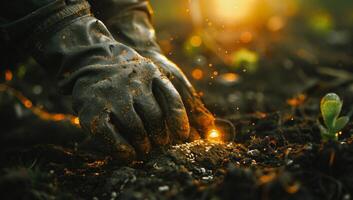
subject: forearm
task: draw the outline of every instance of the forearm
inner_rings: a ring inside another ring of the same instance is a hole
[[[148,0],[120,0],[116,1],[112,0],[90,0],[94,14],[104,23],[111,32],[115,39],[133,48],[141,53],[145,51],[150,51],[161,52],[160,48],[156,41],[156,37],[154,29],[151,22],[152,13],[152,9]]]
[[[90,14],[88,2],[81,0],[74,3],[67,4],[65,0],[29,0],[31,1],[23,0],[15,0],[14,3],[2,2],[1,5],[2,9],[6,9],[13,10],[13,12],[5,12],[0,14],[1,21],[0,26],[3,39],[4,38],[11,42],[15,43],[20,48],[29,47],[35,43],[36,38],[40,37],[43,32],[53,31],[53,27],[59,24],[63,24],[68,21],[68,18],[74,16],[81,16]],[[29,9],[20,9],[24,6],[22,4],[28,5]]]
[[[148,0],[88,0],[89,2],[92,6],[92,11],[97,18],[98,18],[104,22],[118,15],[126,13],[127,11],[131,11],[136,10],[142,11],[150,15],[152,14],[152,10],[150,4]]]
[[[44,7],[55,1],[56,0],[13,0],[9,1],[1,1],[0,4],[0,18],[8,22],[14,21],[23,17],[33,12],[42,7]]]
[[[41,65],[51,74],[58,76],[61,87],[65,89],[65,93],[70,93],[77,73],[77,70],[90,65],[101,66],[121,62],[121,59],[128,59],[132,57],[128,54],[118,57],[127,47],[115,41],[110,33],[103,24],[91,15],[89,4],[84,0],[70,2],[62,0],[58,0],[49,3],[41,7],[19,19],[2,24],[3,29],[11,43],[15,44],[20,48],[26,48]],[[71,76],[72,72],[76,72],[75,76]],[[132,52],[130,49],[125,52]]]

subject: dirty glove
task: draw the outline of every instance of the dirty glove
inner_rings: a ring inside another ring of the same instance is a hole
[[[167,144],[175,139],[185,141],[189,135],[189,124],[187,114],[180,96],[172,84],[158,69],[151,61],[141,56],[134,50],[120,43],[116,42],[104,25],[90,14],[88,2],[82,1],[73,1],[58,1],[35,13],[40,16],[45,16],[41,24],[37,25],[26,43],[32,50],[36,60],[46,67],[52,69],[59,69],[60,79],[59,86],[65,92],[72,95],[74,111],[78,114],[82,128],[91,134],[92,138],[98,142],[100,150],[122,160],[132,160],[136,153],[142,155],[149,152],[152,144]]]
[[[190,122],[192,129],[192,135],[194,136],[195,130],[202,135],[207,132],[210,128],[214,127],[214,117],[205,107],[200,98],[181,70],[172,62],[163,55],[155,39],[155,32],[150,22],[151,12],[148,2],[144,0],[123,0],[119,1],[107,0],[92,0],[93,10],[96,11],[98,17],[101,18],[116,39],[120,42],[132,47],[145,57],[151,59],[159,68],[162,73],[165,74],[175,87],[181,96],[189,117]],[[195,139],[194,137],[190,137],[190,139]]]
[[[210,112],[204,105],[200,97],[195,90],[182,71],[172,62],[168,59],[162,54],[156,51],[139,51],[141,55],[151,59],[159,68],[161,72],[167,76],[179,93],[185,106],[187,112],[191,127],[191,135],[190,140],[197,139],[201,136],[201,137],[205,137],[205,134],[209,132],[209,130],[215,127],[215,118]]]

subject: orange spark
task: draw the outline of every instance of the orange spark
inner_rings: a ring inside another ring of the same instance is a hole
[[[79,118],[77,117],[71,119],[71,123],[77,126],[81,125],[80,124]]]
[[[294,184],[287,187],[286,188],[287,193],[292,194],[297,193],[300,188],[300,185],[297,183]]]
[[[299,94],[299,95],[293,98],[287,100],[287,104],[294,107],[297,107],[303,104],[307,98],[308,97],[304,94]]]
[[[25,98],[22,102],[25,107],[27,108],[31,108],[33,106],[32,102],[26,99]]]
[[[267,116],[267,114],[263,112],[257,111],[256,113],[255,111],[255,116],[261,119],[268,117]]]
[[[194,35],[196,36],[192,36],[190,39],[190,43],[193,47],[197,47],[201,46],[202,42],[202,40],[200,36]]]
[[[238,81],[239,77],[239,75],[235,73],[225,73],[221,75],[221,78],[227,82],[234,82]]]
[[[203,77],[203,71],[200,69],[197,68],[193,70],[191,76],[192,74],[192,77],[196,80],[201,80]]]
[[[271,173],[264,175],[263,174],[260,178],[259,176],[259,180],[260,184],[264,184],[269,182],[275,179],[277,175],[276,174],[276,173],[271,172]]]
[[[105,160],[99,160],[89,163],[87,163],[87,166],[91,168],[98,168],[103,166],[106,165],[107,161]]]
[[[5,73],[5,80],[7,81],[11,81],[13,78],[13,74],[10,70],[6,70]]]
[[[216,129],[212,129],[208,132],[207,139],[208,141],[213,142],[222,142],[221,133]]]

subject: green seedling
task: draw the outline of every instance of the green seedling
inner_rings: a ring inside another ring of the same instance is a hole
[[[243,68],[250,73],[252,73],[256,72],[258,68],[259,56],[256,52],[244,48],[237,51],[232,54],[232,65],[231,67],[235,69]]]
[[[323,119],[324,124],[323,126],[320,122],[319,126],[321,133],[322,139],[326,141],[329,140],[333,140],[337,141],[339,132],[346,126],[349,120],[349,116],[343,116],[339,117],[342,107],[343,103],[338,95],[334,93],[327,93],[322,99],[320,105],[321,112]]]

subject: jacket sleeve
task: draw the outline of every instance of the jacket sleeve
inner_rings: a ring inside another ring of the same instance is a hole
[[[92,10],[97,18],[103,21],[112,34],[114,38],[118,41],[123,41],[123,43],[133,48],[139,52],[149,51],[162,52],[156,40],[155,30],[152,25],[151,20],[153,12],[152,8],[148,0],[89,0],[92,6]]]
[[[90,6],[88,2],[84,0],[55,0],[16,20],[1,24],[2,33],[5,34],[10,42],[16,44],[19,48],[23,48],[30,52],[37,62],[41,64],[50,74],[55,75],[58,79],[59,88],[66,94],[70,94],[77,78],[82,76],[87,73],[94,74],[100,73],[107,66],[111,66],[123,62],[134,59],[137,53],[130,48],[116,41],[107,29],[104,24],[95,18],[90,11]],[[123,54],[125,56],[118,56]]]
[[[21,48],[28,48],[31,44],[36,43],[35,39],[44,32],[53,31],[53,27],[58,25],[70,21],[70,18],[86,15],[90,13],[90,6],[85,0],[73,0],[69,1],[61,0],[14,0],[12,1],[1,1],[0,25],[1,37],[6,39],[8,41],[13,42]]]

